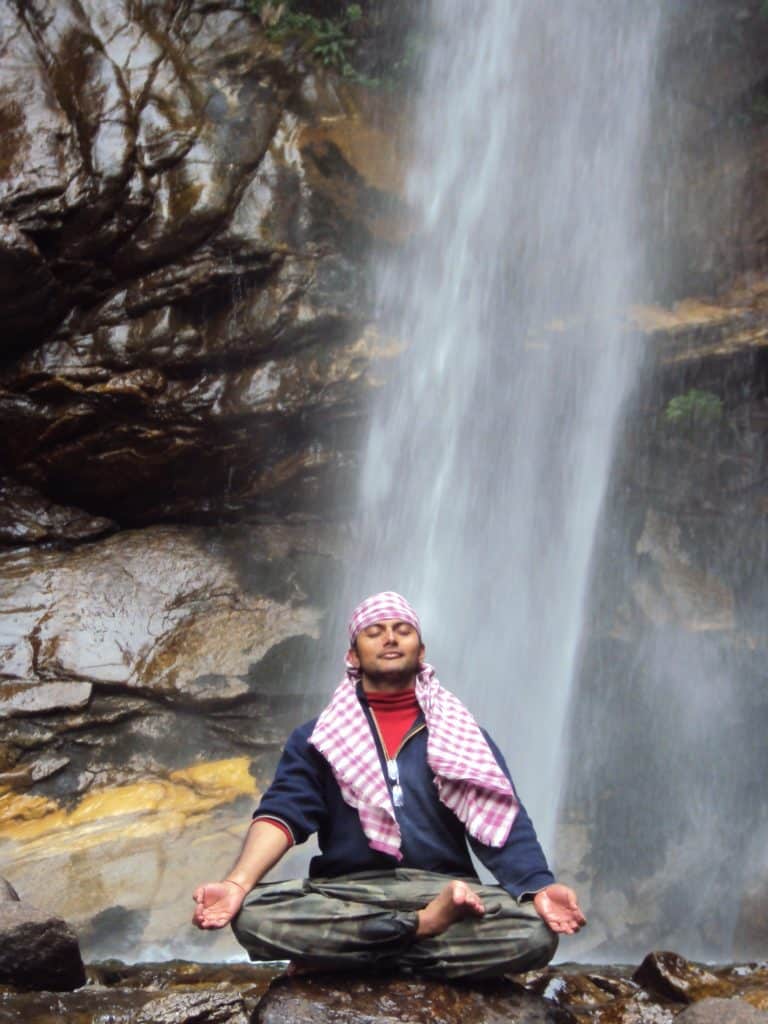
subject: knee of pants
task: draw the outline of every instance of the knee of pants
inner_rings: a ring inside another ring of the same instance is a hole
[[[239,914],[230,922],[230,926],[235,937],[243,945],[243,934],[240,925],[240,919],[241,915]]]
[[[243,907],[236,917],[231,921],[230,926],[236,938],[240,944],[246,946],[255,939],[261,939],[258,926],[260,922],[259,916],[249,911],[248,907]]]
[[[505,951],[500,950],[500,962],[505,961],[505,969],[513,973],[520,973],[541,968],[548,964],[556,952],[558,945],[558,936],[543,922],[533,925],[523,941],[513,940]]]
[[[557,950],[559,942],[559,936],[548,927],[542,920],[532,931],[529,940],[530,956],[536,960],[536,966],[544,966],[552,959]]]

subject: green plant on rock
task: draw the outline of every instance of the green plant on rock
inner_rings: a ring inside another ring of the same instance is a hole
[[[693,388],[686,392],[671,399],[667,404],[664,411],[664,419],[667,424],[673,427],[690,433],[712,429],[722,421],[723,415],[723,402],[717,395],[710,391]]]
[[[331,19],[323,19],[316,31],[312,47],[312,55],[325,66],[335,68],[343,73],[348,75],[352,73],[353,69],[348,60],[348,49],[353,46],[353,41],[345,33],[345,26],[339,22]]]
[[[337,17],[322,17],[297,9],[296,0],[287,0],[277,3],[272,0],[251,0],[251,7],[258,16],[271,39],[281,41],[291,36],[297,36],[302,42],[302,46],[318,62],[339,72],[347,77],[358,77],[350,58],[350,51],[356,42],[350,33],[351,27],[362,18],[362,7],[358,4],[349,4]]]

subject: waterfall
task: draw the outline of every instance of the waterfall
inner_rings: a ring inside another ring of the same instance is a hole
[[[500,744],[545,845],[550,845],[556,820],[568,695],[578,648],[592,547],[623,404],[638,370],[639,350],[627,329],[626,312],[642,282],[645,259],[639,201],[661,5],[641,0],[485,0],[481,3],[440,0],[432,5],[416,121],[416,143],[407,185],[415,232],[407,250],[378,268],[381,323],[408,347],[395,378],[383,389],[374,411],[360,479],[359,530],[351,553],[344,607],[378,589],[402,591],[421,613],[428,657],[444,684],[462,697]]]

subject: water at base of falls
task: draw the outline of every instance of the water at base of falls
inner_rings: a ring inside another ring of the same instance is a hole
[[[557,810],[564,724],[581,627],[590,557],[622,408],[638,369],[638,348],[625,323],[625,311],[641,285],[645,258],[640,196],[661,5],[636,0],[547,2],[494,0],[474,5],[442,0],[432,7],[409,190],[416,231],[409,249],[379,270],[382,323],[408,346],[399,370],[375,409],[362,472],[359,529],[350,558],[344,610],[374,590],[395,589],[404,593],[421,613],[428,656],[445,685],[461,696],[500,744],[545,845],[551,845]]]

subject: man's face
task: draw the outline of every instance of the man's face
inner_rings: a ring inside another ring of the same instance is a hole
[[[417,673],[425,650],[418,633],[412,625],[399,619],[388,619],[368,626],[359,633],[354,646],[348,653],[349,661],[363,672],[364,681],[371,682],[374,686],[390,684],[396,687],[410,684]]]

